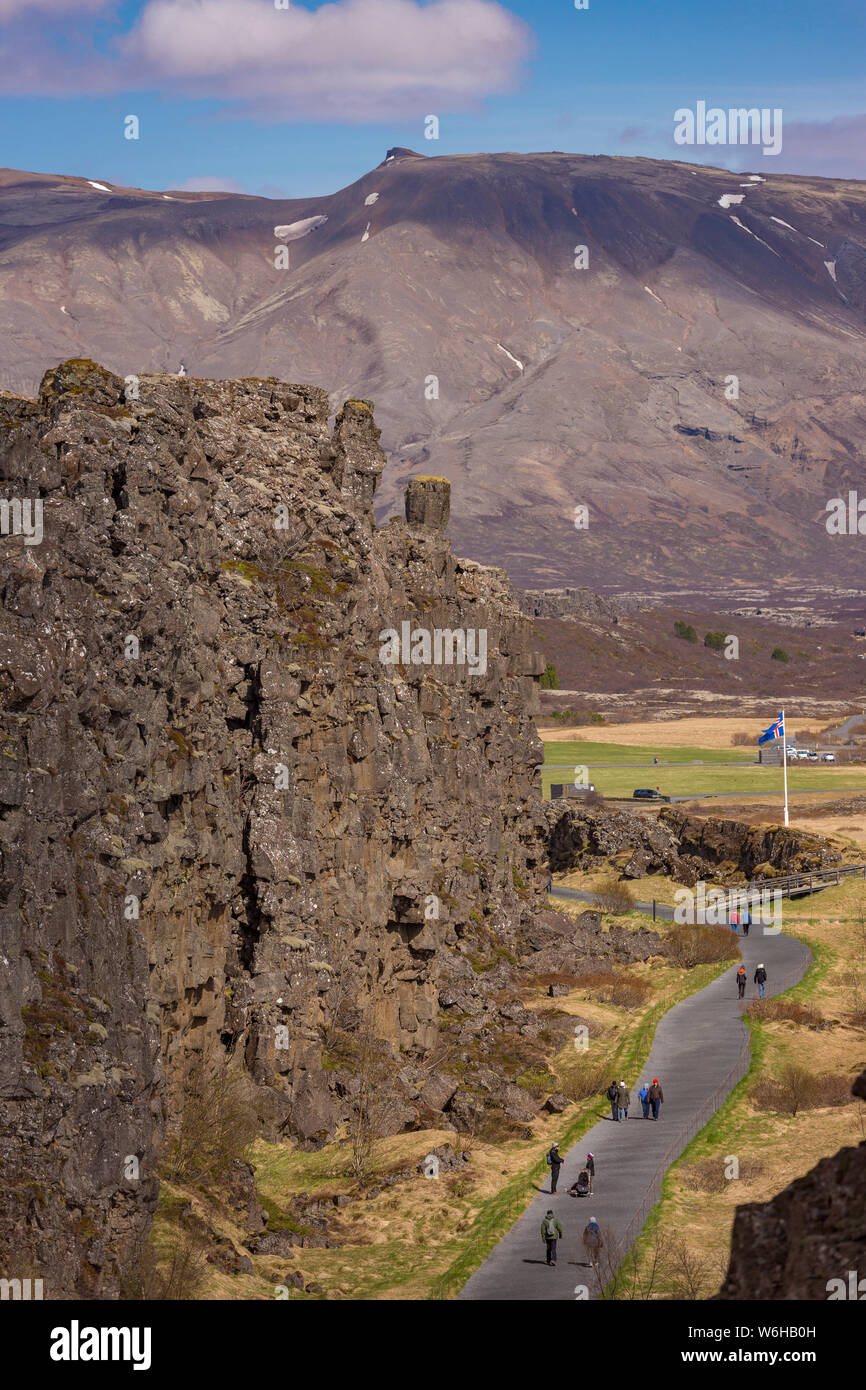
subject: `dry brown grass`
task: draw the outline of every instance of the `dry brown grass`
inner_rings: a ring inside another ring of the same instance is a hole
[[[603,1003],[608,1003],[630,1011],[642,1005],[652,993],[652,986],[645,981],[623,972],[596,970],[577,977],[577,987]]]

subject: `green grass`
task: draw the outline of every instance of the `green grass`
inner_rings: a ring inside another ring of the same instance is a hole
[[[781,768],[756,764],[756,748],[709,749],[691,746],[651,747],[583,741],[546,742],[542,779],[544,796],[549,797],[551,782],[570,783],[574,767],[588,767],[590,780],[602,796],[630,798],[637,787],[657,787],[665,795],[703,796],[721,792],[747,796],[782,796]],[[791,764],[788,768],[789,792],[821,790],[833,793],[836,786],[866,789],[866,767]],[[653,756],[659,756],[659,765],[653,764]],[[554,771],[553,764],[565,765]]]
[[[686,763],[697,761],[714,763],[725,762],[736,764],[755,762],[758,748],[708,749],[690,746],[649,748],[643,745],[633,745],[587,741],[550,741],[545,744],[545,764],[573,762],[577,764],[606,763],[641,763],[653,767],[653,756],[658,756],[661,763]]]

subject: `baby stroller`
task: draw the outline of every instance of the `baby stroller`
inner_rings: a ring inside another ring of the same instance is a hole
[[[570,1190],[571,1195],[581,1197],[590,1195],[590,1176],[588,1170],[582,1169]]]

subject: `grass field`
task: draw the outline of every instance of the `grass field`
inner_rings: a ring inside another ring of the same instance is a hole
[[[655,745],[602,744],[596,741],[570,741],[545,744],[546,761],[541,771],[544,795],[549,796],[551,782],[572,782],[574,767],[588,767],[588,779],[604,797],[630,797],[636,787],[658,788],[662,794],[700,797],[721,794],[778,797],[781,805],[782,787],[782,768],[757,764],[752,750]],[[788,765],[788,791],[834,791],[835,787],[866,789],[866,765],[830,765],[822,764]],[[661,758],[658,766],[652,762],[654,754]],[[549,765],[568,764],[559,771]]]
[[[541,725],[539,735],[544,742],[585,741],[642,746],[652,753],[663,748],[694,746],[698,748],[732,751],[731,738],[736,733],[744,733],[754,740],[755,750],[760,732],[779,714],[778,706],[768,706],[767,721],[763,724],[759,719],[728,716],[697,716],[667,721],[649,720],[600,726],[595,724],[573,727]],[[828,722],[811,716],[799,716],[794,705],[787,705],[786,720],[789,735],[802,728],[820,728]],[[852,707],[851,713],[861,713],[858,708]]]

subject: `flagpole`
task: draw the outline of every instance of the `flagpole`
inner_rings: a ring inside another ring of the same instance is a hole
[[[787,828],[789,824],[788,796],[787,779],[787,764],[786,731],[785,714],[783,708],[782,713],[783,749],[783,767],[784,789],[784,824]]]

